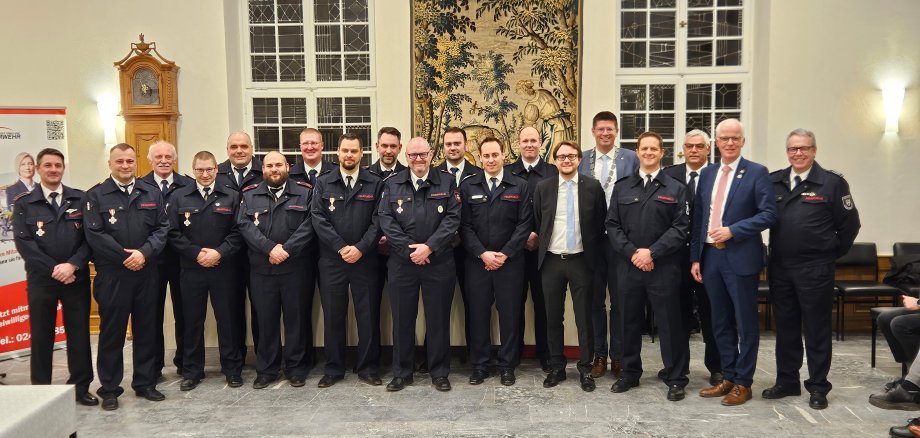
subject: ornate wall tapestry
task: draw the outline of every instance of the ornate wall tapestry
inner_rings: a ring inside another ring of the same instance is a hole
[[[434,150],[434,163],[443,161],[442,143],[444,131],[450,126],[463,127],[467,134],[468,159],[479,165],[478,145],[481,139],[491,136],[501,139],[506,148],[506,163],[518,159],[518,132],[528,125],[540,131],[543,145],[540,153],[546,158],[562,140],[577,140],[578,128],[581,6],[579,0],[412,0],[413,36],[413,136],[427,137]]]

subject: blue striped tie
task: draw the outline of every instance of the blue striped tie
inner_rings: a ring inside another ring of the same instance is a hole
[[[571,252],[575,250],[576,244],[576,228],[575,217],[576,213],[574,188],[575,182],[571,180],[566,182],[567,186],[566,197],[566,248],[567,252]]]

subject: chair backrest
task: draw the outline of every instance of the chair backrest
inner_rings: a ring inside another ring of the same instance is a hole
[[[901,255],[916,254],[920,254],[920,243],[906,242],[896,242],[893,246],[893,254],[896,256]]]
[[[836,267],[875,267],[877,272],[877,251],[875,243],[863,242],[855,242],[847,253],[836,260]]]

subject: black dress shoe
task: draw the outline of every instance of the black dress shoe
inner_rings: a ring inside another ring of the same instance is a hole
[[[709,378],[709,382],[711,386],[716,386],[720,384],[722,382],[723,378],[723,374],[720,372],[714,372],[712,373],[711,373]]]
[[[258,375],[253,383],[253,389],[263,389],[269,386],[273,382],[278,378],[264,375]]]
[[[580,374],[580,385],[582,390],[586,392],[592,392],[596,389],[596,385],[593,377],[590,376],[590,374]]]
[[[809,407],[813,409],[818,410],[824,409],[828,407],[828,402],[825,394],[817,392],[812,392],[809,401]]]
[[[885,409],[904,410],[908,410],[913,411],[920,410],[920,404],[917,403],[917,395],[908,391],[899,385],[884,394],[876,394],[870,395],[869,400],[870,404],[879,408]]]
[[[113,395],[106,395],[102,397],[102,401],[101,405],[103,410],[113,411],[118,409],[118,403],[117,396]]]
[[[905,438],[913,438],[914,435],[909,429],[910,426],[920,426],[920,418],[911,418],[906,425],[902,426],[890,427],[889,432],[890,436],[894,437]]]
[[[240,375],[234,375],[230,376],[227,376],[226,379],[228,386],[232,388],[237,388],[242,386],[243,385],[243,381]]]
[[[672,401],[679,401],[685,398],[685,391],[683,386],[678,385],[670,385],[668,391],[667,396],[667,400]]]
[[[514,375],[514,370],[508,369],[500,371],[500,381],[502,385],[507,386],[511,386],[515,384],[516,380],[515,373]]]
[[[667,373],[666,369],[662,368],[664,369],[659,370],[657,374],[657,376],[660,380],[665,381],[667,378]]]
[[[472,373],[469,378],[469,383],[472,385],[478,385],[483,383],[485,379],[489,377],[488,371],[480,369],[475,369]]]
[[[451,389],[451,385],[449,381],[448,377],[436,377],[432,379],[432,384],[436,390],[443,392],[450,391]]]
[[[360,381],[373,386],[378,386],[382,385],[382,380],[378,375],[374,374],[369,374],[365,375],[360,373],[358,376]]]
[[[166,399],[166,397],[154,387],[151,387],[144,390],[138,391],[135,392],[136,396],[144,398],[150,401],[162,401]]]
[[[543,382],[543,386],[546,388],[557,386],[560,382],[566,380],[566,374],[565,369],[557,369],[549,372],[547,376]]]
[[[387,391],[392,392],[399,391],[403,389],[407,386],[412,385],[414,381],[412,377],[395,377],[387,384],[386,389]]]
[[[884,389],[886,392],[892,390],[903,382],[903,378],[899,378],[889,382],[885,384]]]
[[[801,388],[797,386],[794,386],[777,384],[772,387],[763,390],[762,395],[763,399],[778,399],[789,396],[797,396],[801,395]]]
[[[305,385],[306,381],[306,376],[293,376],[288,378],[290,386],[295,387],[302,387]]]
[[[180,384],[180,391],[190,391],[194,389],[198,386],[201,381],[200,379],[184,379]]]
[[[339,375],[339,376],[328,375],[324,375],[317,384],[317,388],[327,388],[332,386],[336,383],[344,379],[344,376]]]
[[[95,406],[99,404],[99,400],[93,395],[88,392],[84,392],[76,396],[76,402],[81,405],[86,406]]]
[[[625,392],[635,387],[639,386],[639,380],[632,380],[625,378],[619,378],[611,387],[611,391],[615,393],[620,393]]]

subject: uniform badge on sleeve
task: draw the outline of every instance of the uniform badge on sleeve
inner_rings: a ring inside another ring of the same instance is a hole
[[[854,203],[851,195],[847,194],[849,195],[846,195],[841,198],[842,202],[843,205],[846,210],[852,210],[854,207]]]

